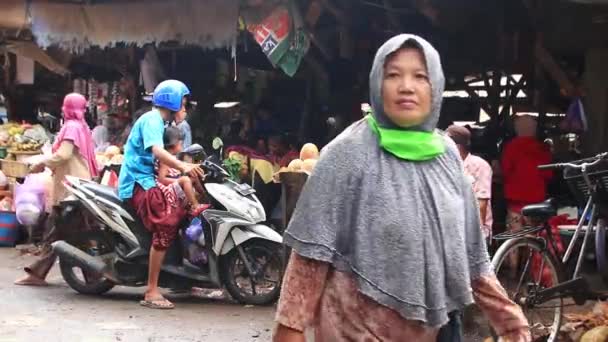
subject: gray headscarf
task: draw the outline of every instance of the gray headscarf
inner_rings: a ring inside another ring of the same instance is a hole
[[[435,328],[448,322],[448,312],[462,309],[473,301],[471,290],[471,280],[492,272],[484,238],[480,228],[478,207],[469,182],[465,179],[459,154],[453,142],[445,136],[446,152],[429,161],[411,162],[399,159],[381,149],[366,120],[361,120],[348,128],[324,149],[313,173],[305,185],[285,235],[285,242],[301,256],[329,263],[337,270],[352,275],[361,293],[398,312],[407,319],[420,321]],[[421,38],[413,35],[399,35],[388,41],[378,51],[370,77],[373,109],[382,125],[393,125],[383,113],[380,90],[385,58],[400,48],[407,41],[415,42],[425,54],[433,92],[432,112],[427,121],[415,129],[434,131],[438,118],[443,87],[443,74],[438,54],[430,44]]]
[[[429,79],[432,89],[432,95],[431,114],[425,122],[419,126],[407,128],[407,130],[427,131],[428,132],[435,130],[439,118],[445,84],[444,76],[439,55],[433,46],[425,40],[419,37],[412,35],[403,34],[394,37],[381,46],[376,55],[374,61],[370,75],[370,98],[371,104],[375,118],[382,127],[388,128],[405,129],[399,127],[388,118],[384,112],[381,91],[386,60],[390,55],[400,49],[406,43],[411,46],[416,47],[423,52],[429,75]]]

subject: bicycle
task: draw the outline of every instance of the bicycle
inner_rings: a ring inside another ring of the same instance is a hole
[[[576,305],[582,305],[588,300],[606,299],[607,294],[591,290],[588,276],[581,276],[581,269],[591,234],[595,233],[595,250],[596,268],[601,276],[603,285],[608,286],[608,274],[605,249],[606,229],[604,218],[608,218],[608,212],[605,207],[608,202],[608,153],[602,153],[592,158],[566,163],[542,165],[538,169],[562,169],[564,178],[575,195],[578,203],[585,206],[566,251],[561,256],[548,220],[557,215],[557,209],[553,199],[527,206],[522,209],[522,216],[541,224],[535,225],[527,225],[518,231],[501,233],[493,238],[497,240],[506,240],[499,248],[492,259],[496,274],[511,299],[521,306],[530,323],[533,340],[546,337],[546,341],[556,341],[559,335],[565,299],[571,298]],[[585,232],[576,263],[570,261],[583,229]],[[533,315],[535,309],[542,312],[538,315]],[[515,284],[515,292],[509,287]]]

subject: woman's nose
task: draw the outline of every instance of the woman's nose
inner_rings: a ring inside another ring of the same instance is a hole
[[[413,80],[408,76],[403,76],[400,81],[399,84],[398,90],[401,94],[401,92],[405,93],[409,93],[413,92]]]

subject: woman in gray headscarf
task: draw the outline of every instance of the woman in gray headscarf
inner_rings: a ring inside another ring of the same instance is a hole
[[[350,127],[325,148],[315,169],[304,188],[284,238],[293,251],[285,276],[276,321],[275,342],[305,341],[303,331],[310,327],[315,330],[316,341],[435,341],[440,327],[448,323],[448,314],[462,310],[475,299],[503,341],[530,341],[527,321],[520,308],[509,299],[494,275],[479,224],[479,214],[470,183],[466,181],[458,151],[449,138],[435,130],[441,107],[444,78],[438,53],[426,40],[412,35],[399,35],[386,42],[377,53],[370,76],[370,94],[373,113]]]

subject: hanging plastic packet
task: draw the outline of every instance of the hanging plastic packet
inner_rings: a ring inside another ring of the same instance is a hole
[[[186,236],[193,242],[198,242],[201,246],[205,246],[205,238],[204,233],[203,224],[200,218],[196,217],[191,221],[190,225],[186,230]]]
[[[205,246],[205,239],[203,223],[199,218],[194,218],[191,222],[189,227],[185,229],[186,241],[187,239],[186,246],[188,253],[188,259],[192,264],[200,266],[207,264],[208,260],[207,254],[203,247]]]

